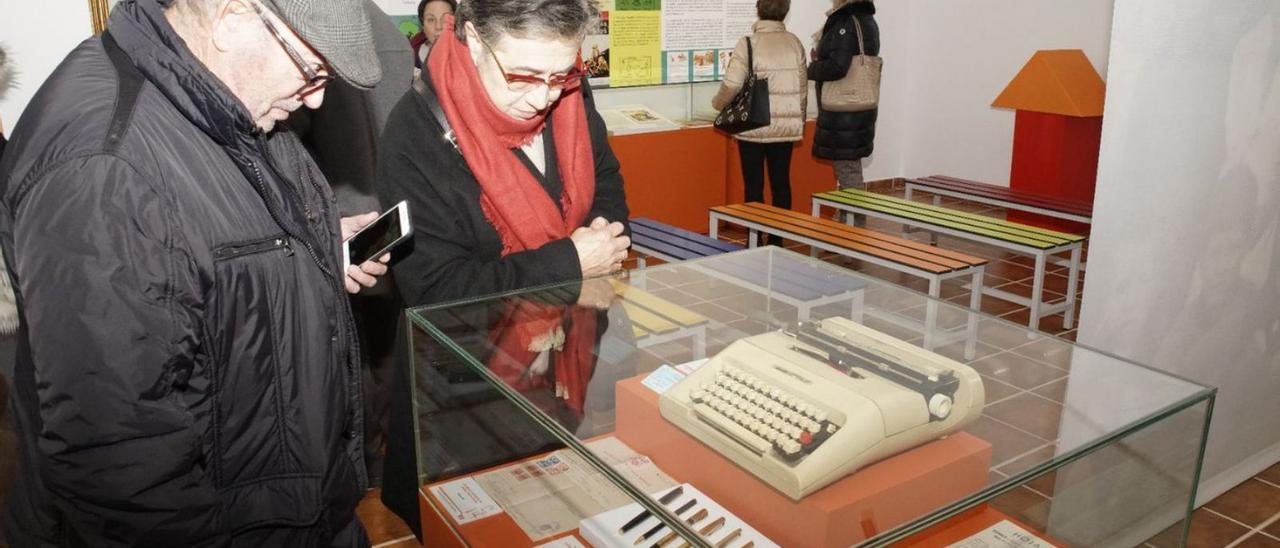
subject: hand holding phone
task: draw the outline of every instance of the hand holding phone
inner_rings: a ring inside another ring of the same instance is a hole
[[[371,287],[376,283],[376,277],[385,274],[387,261],[392,248],[409,239],[412,235],[407,203],[402,201],[381,215],[370,221],[362,217],[373,216],[372,212],[363,216],[349,217],[343,219],[343,231],[345,238],[342,246],[343,268],[347,276],[346,285],[349,293],[359,292],[360,286]]]

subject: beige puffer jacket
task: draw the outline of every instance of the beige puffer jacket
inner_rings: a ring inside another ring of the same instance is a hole
[[[800,40],[786,29],[781,21],[762,20],[755,23],[750,37],[753,50],[755,72],[758,78],[769,78],[771,125],[735,135],[738,139],[754,142],[788,142],[802,140],[806,115],[808,87],[805,52]],[[719,110],[729,103],[741,87],[747,76],[747,36],[737,43],[720,89],[712,101],[713,107]]]

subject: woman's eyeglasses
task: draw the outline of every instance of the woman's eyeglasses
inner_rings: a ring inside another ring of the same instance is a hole
[[[586,73],[580,62],[576,63],[573,69],[563,74],[555,74],[545,79],[537,76],[506,72],[491,46],[476,34],[477,38],[490,54],[511,91],[524,93],[535,89],[539,86],[545,85],[551,90],[573,90],[580,86],[582,78]]]
[[[307,64],[299,52],[289,44],[285,38],[263,11],[256,2],[249,2],[259,16],[261,20],[303,75],[306,83],[293,95],[300,98],[304,98],[319,91],[324,88],[336,78],[328,73],[322,63],[313,67]]]

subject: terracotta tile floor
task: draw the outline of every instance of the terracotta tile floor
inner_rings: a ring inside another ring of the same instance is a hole
[[[1205,505],[1193,514],[1190,537],[1187,546],[1194,548],[1229,547],[1280,547],[1280,462]],[[1032,265],[1028,258],[1004,250],[940,235],[939,246],[987,258],[992,261],[986,271],[987,285],[997,285],[1008,291],[1030,294]],[[416,541],[404,524],[378,502],[379,491],[373,490],[363,500],[359,511],[375,548],[417,546]],[[1048,517],[1033,514],[1045,510],[1043,493],[1051,491],[1052,474],[1037,478],[1037,483],[1002,496],[996,503],[1028,522],[1041,522]],[[1022,370],[1020,374],[997,380],[1007,397],[1034,386],[1037,395],[1053,401],[1060,400],[1064,386],[1054,380],[1060,373],[1047,366],[1043,371]],[[831,254],[823,254],[823,260],[921,291],[924,287],[918,278]],[[983,296],[981,311],[1025,325],[1029,314],[1026,307]],[[1050,266],[1045,295],[1054,300],[1065,294],[1066,274],[1064,267]],[[1074,342],[1078,330],[1063,328],[1061,314],[1042,319],[1039,329]],[[1002,209],[945,198],[942,205],[999,217],[1005,216]],[[1181,530],[1170,529],[1149,540],[1143,548],[1176,547]],[[944,282],[942,297],[967,307],[969,294],[955,282]],[[974,429],[1012,430],[1006,422],[985,418]],[[899,225],[871,219],[868,228],[899,234]],[[1008,421],[1017,424],[1016,400],[994,409],[996,416],[1008,409]],[[873,184],[873,190],[902,197],[902,189],[885,183]],[[708,310],[699,310],[710,316],[734,314],[730,310],[707,303]],[[722,230],[722,238],[744,242],[745,232]],[[991,348],[983,363],[994,366],[1000,359],[999,349]],[[1055,425],[1023,424],[1021,429],[1033,431],[1051,429]],[[1029,437],[1025,448],[1034,453],[1039,441]],[[1013,474],[1019,461],[1015,459],[1001,469]],[[788,247],[807,254],[807,247],[790,243]],[[929,201],[927,193],[917,193],[916,200]],[[911,238],[923,240],[928,237],[922,233],[912,233]],[[1050,356],[1036,358],[1052,365]],[[1018,512],[1018,508],[1027,508],[1030,513]],[[1081,296],[1077,292],[1077,312]],[[634,259],[626,264],[635,267]],[[1081,272],[1081,288],[1085,275]]]

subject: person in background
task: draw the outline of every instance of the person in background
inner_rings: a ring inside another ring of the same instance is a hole
[[[362,89],[338,79],[326,88],[324,103],[317,109],[300,109],[291,115],[288,122],[307,148],[336,195],[340,212],[344,215],[368,211],[381,211],[388,207],[379,203],[374,186],[378,142],[393,107],[410,87],[413,76],[413,54],[398,28],[373,0],[362,0],[373,38],[382,78],[373,89]],[[372,488],[380,486],[389,404],[389,385],[394,362],[395,329],[402,309],[393,278],[387,275],[373,288],[364,288],[351,298],[362,355],[365,463]]]
[[[790,0],[757,0],[758,22],[754,23],[752,35],[741,38],[737,43],[718,93],[712,99],[712,106],[719,111],[730,103],[747,78],[748,39],[753,49],[754,71],[758,78],[768,78],[769,89],[770,125],[736,134],[744,185],[745,202],[764,202],[764,178],[767,165],[773,205],[785,209],[791,209],[790,166],[794,144],[803,138],[806,117],[808,84],[806,74],[805,50],[799,39],[787,30],[783,21],[790,9]],[[780,244],[781,238],[770,234],[769,243]]]
[[[444,18],[454,14],[458,6],[456,0],[420,0],[417,11],[419,16],[421,31],[410,38],[410,46],[414,53],[416,68],[421,69],[426,60],[431,47],[444,30]]]
[[[578,281],[619,271],[630,244],[626,225],[629,215],[619,165],[607,141],[607,129],[595,106],[578,54],[587,31],[599,23],[595,0],[466,0],[460,4],[456,20],[450,15],[414,89],[398,104],[385,131],[380,152],[378,186],[383,203],[409,202],[415,234],[412,251],[399,259],[393,269],[406,306],[412,307],[554,283]],[[397,368],[388,451],[382,501],[418,530],[417,474],[407,360]]]
[[[15,469],[17,450],[17,440],[9,413],[9,380],[12,376],[16,349],[16,335],[19,325],[18,311],[6,264],[0,255],[0,516],[5,514],[5,500]],[[3,45],[0,45],[0,104],[4,101],[7,92],[16,86],[16,70]],[[0,160],[4,155],[6,142],[4,122],[0,118]],[[5,533],[0,526],[0,545],[7,545]]]
[[[22,315],[11,405],[20,442],[19,472],[9,494],[4,530],[14,546],[368,546],[367,536],[354,511],[365,490],[358,343],[347,295],[374,284],[387,266],[371,262],[342,269],[340,243],[378,214],[339,218],[332,192],[296,136],[282,123],[296,109],[322,105],[327,84],[336,77],[365,89],[381,78],[364,9],[357,0],[126,0],[115,4],[103,35],[89,38],[69,53],[27,106],[0,163],[0,239]]]
[[[813,61],[808,67],[808,78],[816,82],[819,99],[819,108],[813,150],[814,157],[833,161],[838,189],[865,189],[862,159],[872,154],[878,109],[855,112],[837,112],[824,109],[820,100],[823,83],[841,79],[845,76],[859,51],[858,36],[854,23],[855,17],[862,28],[865,55],[879,56],[880,44],[878,26],[874,18],[875,6],[871,0],[835,0],[818,39]],[[865,222],[862,215],[855,215],[855,223],[861,225]]]

